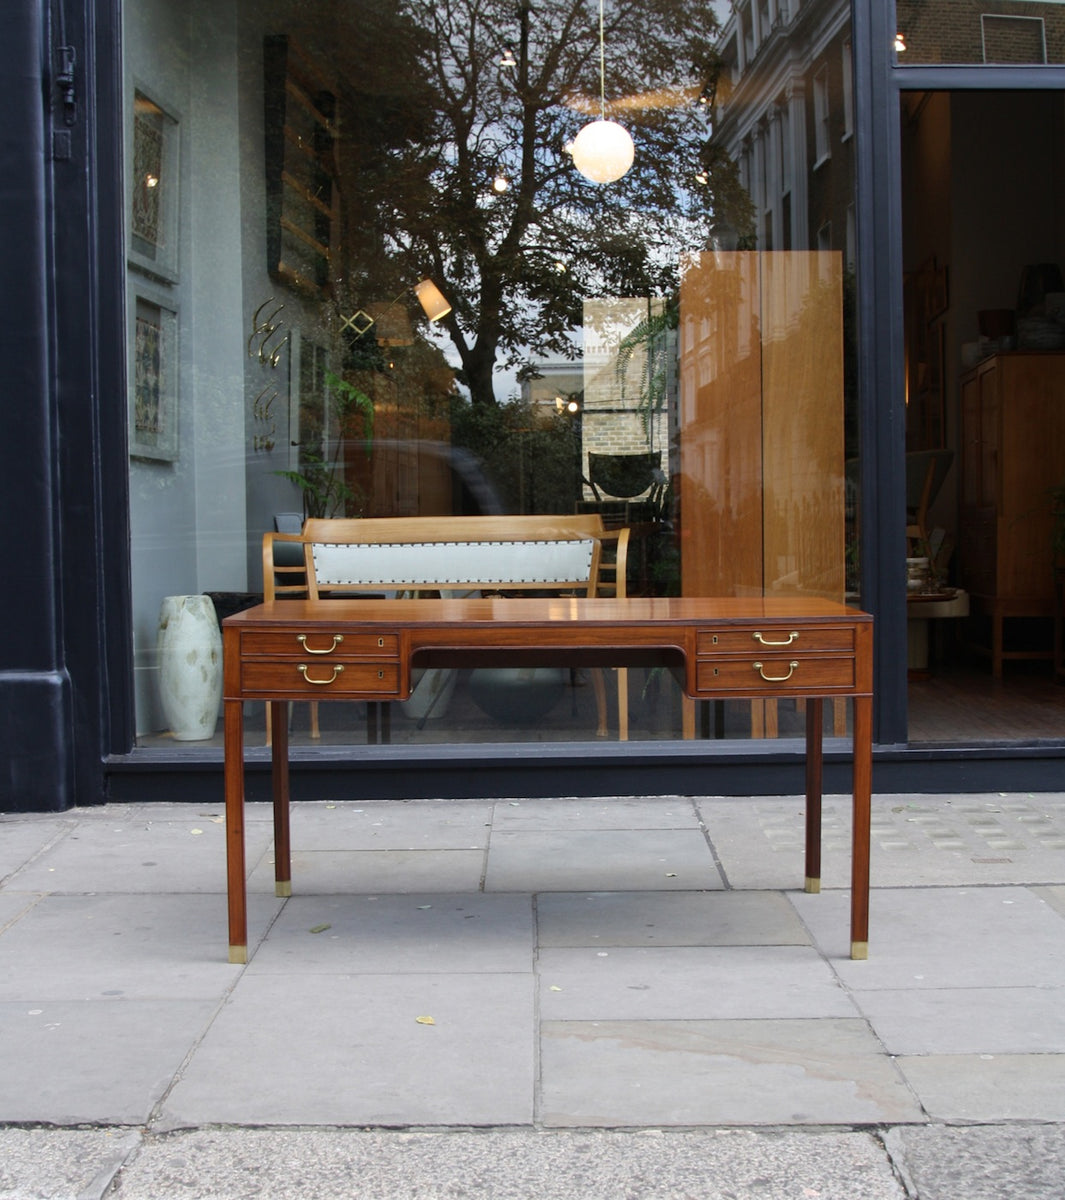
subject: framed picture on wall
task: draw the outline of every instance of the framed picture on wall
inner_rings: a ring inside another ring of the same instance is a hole
[[[130,146],[131,171],[129,184],[128,221],[129,236],[128,259],[130,266],[166,282],[175,283],[178,279],[178,220],[180,195],[179,124],[177,116],[159,103],[140,87],[135,87],[134,92]]]
[[[263,43],[264,82],[267,266],[272,278],[301,293],[316,298],[329,293],[333,269],[334,244],[339,217],[339,191],[336,181],[337,102],[335,86],[329,83],[307,53],[287,35],[268,35]]]
[[[177,351],[178,313],[145,296],[133,295],[130,302],[129,452],[132,457],[173,462],[178,456],[178,355]]]

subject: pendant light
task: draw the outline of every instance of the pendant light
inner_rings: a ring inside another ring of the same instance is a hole
[[[630,134],[619,124],[605,118],[605,52],[604,29],[604,0],[599,2],[600,95],[601,118],[584,126],[570,147],[575,168],[594,183],[609,183],[621,178],[631,168],[634,158],[634,145]]]

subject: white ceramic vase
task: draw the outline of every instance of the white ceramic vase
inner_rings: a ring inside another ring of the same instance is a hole
[[[173,737],[177,740],[203,740],[212,737],[215,730],[222,691],[222,639],[213,603],[208,595],[165,596],[161,607],[158,636],[159,683],[162,708]]]

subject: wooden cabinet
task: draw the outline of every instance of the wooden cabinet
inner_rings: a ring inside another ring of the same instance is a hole
[[[706,252],[686,258],[680,293],[680,482],[682,595],[690,596],[818,595],[842,601],[845,587],[845,508],[843,302],[842,260],[838,252]]]
[[[1052,569],[1050,488],[1065,478],[1065,354],[1021,351],[992,356],[961,378],[961,500],[959,518],[959,556],[961,583],[973,597],[973,611],[991,617],[990,652],[994,676],[1000,676],[1004,658],[1050,658],[1050,643],[1013,650],[1004,649],[1004,622],[1012,617],[1048,617],[1054,614],[1054,586]]]

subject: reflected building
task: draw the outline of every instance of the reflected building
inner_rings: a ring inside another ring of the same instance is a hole
[[[842,251],[847,271],[853,271],[855,258],[854,157],[854,106],[850,2],[836,0],[751,0],[736,4],[720,40],[724,76],[719,92],[723,96],[714,134],[734,161],[757,212],[757,246],[764,250],[816,249]]]

